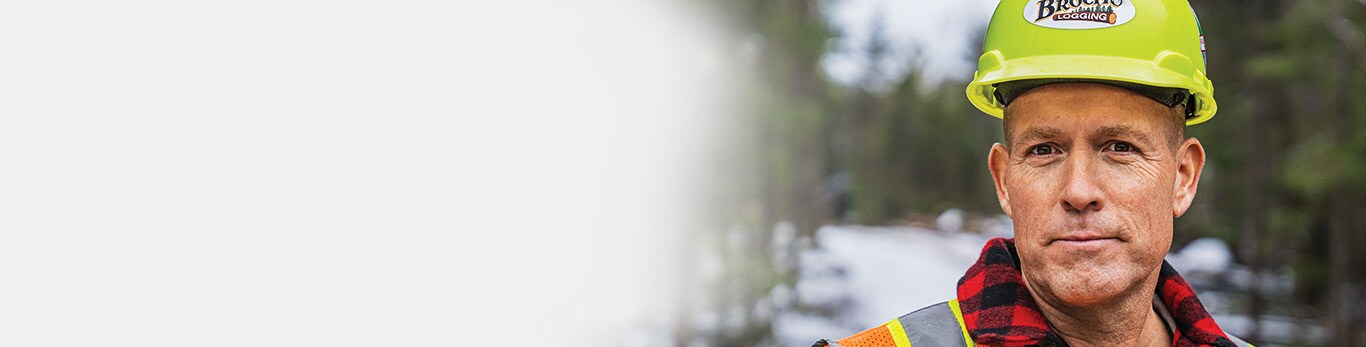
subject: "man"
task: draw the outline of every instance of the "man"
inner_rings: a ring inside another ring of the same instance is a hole
[[[1013,219],[1015,238],[989,240],[979,259],[958,282],[956,299],[916,311],[883,325],[837,341],[822,340],[815,345],[860,346],[1236,346],[1248,344],[1223,332],[1205,310],[1191,288],[1163,259],[1172,242],[1173,220],[1187,211],[1195,195],[1206,155],[1199,140],[1185,137],[1184,127],[1206,121],[1216,112],[1212,84],[1206,77],[1202,35],[1193,11],[1185,0],[1003,0],[992,17],[977,73],[967,90],[970,101],[985,113],[1004,118],[1005,143],[992,146],[987,159],[1002,210]]]

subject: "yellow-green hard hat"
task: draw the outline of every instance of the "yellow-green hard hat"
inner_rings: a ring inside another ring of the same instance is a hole
[[[1199,124],[1212,117],[1217,109],[1213,94],[1213,84],[1207,77],[1203,38],[1196,14],[1186,0],[1002,0],[994,12],[986,34],[984,52],[979,58],[977,71],[967,89],[968,98],[980,111],[1003,118],[1003,109],[1013,96],[1009,92],[1022,93],[1030,87],[1055,82],[1073,81],[1107,83],[1131,89],[1172,106],[1183,103],[1187,106],[1187,125]],[[1176,91],[1180,95],[1167,95],[1164,91]]]

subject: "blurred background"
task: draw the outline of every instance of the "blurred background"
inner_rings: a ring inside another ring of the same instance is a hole
[[[144,1],[28,2],[6,5],[0,16],[0,229],[0,345],[39,346],[507,345],[516,346],[808,346],[817,339],[842,337],[954,296],[954,286],[987,239],[1011,234],[1011,221],[1000,214],[985,164],[987,148],[1001,139],[1000,121],[974,110],[963,95],[995,1],[828,0],[328,1],[295,0],[208,2]],[[1362,0],[1196,0],[1221,111],[1211,121],[1188,130],[1205,144],[1209,159],[1193,209],[1179,220],[1170,256],[1224,328],[1261,346],[1366,346],[1366,235],[1366,117],[1366,1]]]
[[[985,161],[988,147],[1001,139],[1000,121],[975,110],[964,97],[995,1],[794,0],[705,2],[696,5],[726,28],[719,59],[739,72],[732,122],[743,125],[728,140],[709,205],[719,224],[696,236],[687,283],[699,289],[683,293],[671,345],[696,346],[805,345],[816,339],[843,337],[919,308],[954,297],[954,285],[988,237],[1010,236],[1010,220],[1000,214]],[[1228,1],[1192,0],[1206,34],[1210,72],[1221,108],[1216,119],[1188,130],[1206,145],[1210,158],[1193,210],[1179,220],[1169,260],[1190,279],[1225,330],[1263,346],[1366,346],[1365,267],[1363,227],[1366,219],[1366,137],[1360,132],[1366,113],[1366,1]]]

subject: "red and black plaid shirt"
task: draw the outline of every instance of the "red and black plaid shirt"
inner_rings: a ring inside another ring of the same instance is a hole
[[[979,259],[959,281],[957,292],[965,328],[978,344],[996,346],[1067,346],[1066,342],[1052,330],[1024,284],[1019,267],[1013,239],[995,238],[986,244]],[[1170,312],[1175,323],[1173,346],[1235,346],[1204,308],[1187,282],[1164,260],[1156,293]]]

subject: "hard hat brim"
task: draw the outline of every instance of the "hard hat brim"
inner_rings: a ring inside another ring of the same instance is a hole
[[[1218,108],[1214,100],[1212,83],[1198,70],[1188,58],[1166,51],[1152,61],[1120,57],[1085,55],[1058,55],[1027,57],[1008,60],[1003,59],[998,51],[984,53],[979,62],[979,69],[966,91],[970,102],[983,112],[999,118],[1003,117],[1004,107],[995,96],[995,84],[1006,82],[1037,79],[1075,79],[1124,82],[1163,88],[1185,89],[1195,96],[1198,105],[1193,117],[1187,120],[1186,125],[1198,124],[1210,119]]]

